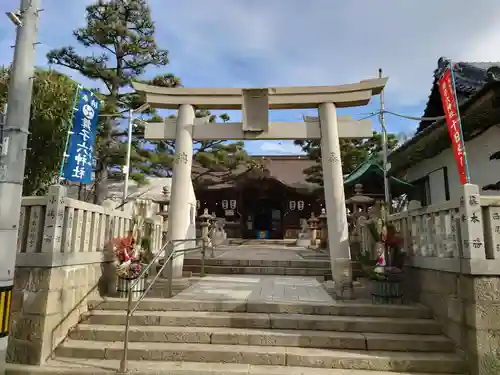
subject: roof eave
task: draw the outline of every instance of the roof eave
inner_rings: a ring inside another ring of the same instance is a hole
[[[389,156],[389,161],[394,165],[389,172],[390,176],[396,174],[412,165],[416,162],[408,156],[414,153],[412,150],[413,146],[433,135],[436,132],[441,130],[445,125],[444,119],[434,123],[420,132],[400,147],[392,152]],[[500,81],[497,76],[495,78],[486,83],[480,90],[462,105],[460,109],[461,113],[462,121],[464,121],[471,110],[475,109],[473,106],[489,93],[500,87]],[[425,160],[435,156],[444,150],[440,149],[437,149],[433,156],[427,156],[421,159]],[[399,160],[404,160],[404,162],[398,164]]]

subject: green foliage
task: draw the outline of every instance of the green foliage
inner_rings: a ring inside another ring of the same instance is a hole
[[[30,126],[30,134],[28,141],[23,189],[23,195],[44,195],[50,185],[56,181],[59,170],[71,115],[71,109],[73,102],[77,83],[65,75],[53,70],[36,69],[33,84],[33,89]],[[0,105],[2,108],[7,99],[10,68],[0,67]]]
[[[86,7],[86,26],[75,30],[73,34],[79,44],[88,48],[88,55],[82,56],[71,46],[50,51],[47,56],[50,63],[67,67],[80,73],[86,77],[104,84],[106,92],[101,93],[105,103],[101,111],[106,114],[125,113],[130,108],[134,109],[143,104],[143,99],[130,88],[132,80],[165,87],[180,87],[181,83],[179,78],[172,74],[162,74],[150,80],[140,80],[149,67],[165,67],[168,63],[168,51],[158,47],[155,41],[155,28],[146,0],[100,0]],[[98,162],[96,173],[94,203],[101,203],[107,194],[106,179],[123,179],[121,170],[124,163],[126,152],[125,144],[127,132],[124,126],[123,116],[101,117],[99,123],[96,144],[96,155]],[[137,121],[133,134],[130,177],[139,183],[146,183],[146,176],[170,177],[174,154],[174,141],[147,142],[143,140],[144,128],[141,121]],[[229,154],[236,152],[241,155],[242,144],[226,145],[217,142],[202,142],[194,147],[199,150],[195,160],[216,168],[229,160]],[[152,117],[153,121],[161,121],[161,117],[152,109],[143,113]],[[198,112],[199,116],[209,115],[214,122],[215,117],[208,112]],[[230,117],[221,115],[222,121],[227,121]]]
[[[382,138],[382,133],[373,132],[373,137],[365,140],[361,139],[339,139],[340,145],[343,173],[344,175],[350,173],[369,158],[371,156],[381,152],[383,147]],[[317,163],[310,167],[305,169],[306,181],[323,186],[323,179],[321,163],[321,149],[319,140],[298,140],[294,143],[301,147],[303,151],[307,153],[310,159],[315,160]],[[396,135],[392,134],[388,134],[388,151],[392,150],[397,146],[398,142]]]
[[[251,167],[251,160],[244,148],[244,141],[238,141],[229,143],[223,140],[198,141],[196,139],[193,143],[193,147],[195,151],[194,160],[196,166],[192,171],[192,179],[195,187],[202,185],[208,185],[214,182],[213,176],[217,175],[217,183],[228,181],[233,179],[238,175],[237,170],[244,172]],[[162,165],[167,165],[169,172],[173,167],[175,148],[175,141],[171,140],[159,141],[154,143],[155,147],[162,150],[164,155],[168,155],[167,160],[164,160]],[[215,122],[219,119],[226,123],[231,118],[225,113],[220,114],[218,117],[207,110],[198,110],[194,115],[199,118],[204,117],[208,117],[210,122]],[[247,168],[240,169],[241,166],[247,166]],[[159,151],[156,155],[162,155]],[[176,116],[169,116],[172,118]]]
[[[107,92],[101,93],[104,103],[101,113],[108,114],[124,112],[129,108],[134,108],[142,101],[130,88],[131,82],[140,78],[148,68],[166,66],[168,62],[168,51],[158,47],[155,41],[155,29],[146,0],[100,0],[86,7],[86,26],[76,29],[73,34],[77,41],[89,50],[87,57],[79,54],[70,46],[50,51],[47,55],[49,63],[67,67],[103,84]],[[96,173],[94,203],[101,203],[107,194],[106,183],[108,177],[122,176],[120,171],[126,154],[126,148],[124,144],[126,133],[120,123],[121,116],[101,117],[98,126],[98,135],[96,141],[96,155],[98,162]],[[133,140],[134,154],[131,174],[139,181],[143,181],[142,165],[148,158],[151,152],[145,147],[146,143],[138,138],[137,133]],[[175,85],[178,79],[171,75],[154,78]],[[138,129],[139,136],[142,129]]]

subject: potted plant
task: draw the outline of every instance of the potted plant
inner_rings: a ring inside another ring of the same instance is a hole
[[[116,271],[118,281],[117,286],[117,291],[120,297],[127,298],[129,292],[133,293],[133,297],[138,297],[145,291],[147,274],[141,274],[144,268],[144,264],[141,261],[141,251],[136,251],[135,244],[135,240],[133,235],[133,231],[130,231],[126,237],[117,239],[114,242],[114,252],[118,265]],[[135,283],[134,288],[130,287]],[[138,279],[140,280],[136,283],[134,282]]]
[[[387,223],[383,218],[379,218],[368,224],[368,228],[375,241],[377,242],[377,262],[374,268],[369,273],[369,278],[372,282],[372,300],[376,303],[401,303],[403,299],[402,284],[403,279],[404,253],[401,246],[402,240],[394,225]]]

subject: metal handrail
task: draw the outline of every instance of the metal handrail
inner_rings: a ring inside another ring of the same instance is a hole
[[[210,232],[204,237],[192,239],[186,239],[168,240],[161,248],[155,256],[143,270],[142,270],[137,279],[130,283],[128,290],[127,313],[125,319],[124,344],[122,359],[121,360],[119,373],[126,374],[128,365],[128,349],[130,322],[131,317],[137,309],[140,303],[145,297],[167,265],[169,265],[168,286],[168,298],[172,297],[173,262],[173,260],[178,253],[185,253],[202,250],[202,254],[200,276],[204,278],[204,268],[207,243],[214,228],[211,228]],[[197,241],[201,239],[203,245],[185,249],[174,250],[169,254],[155,276],[151,281],[148,286],[140,296],[132,308],[132,289],[137,285],[141,278],[144,278],[147,272],[155,262],[166,250],[168,246],[180,242]]]

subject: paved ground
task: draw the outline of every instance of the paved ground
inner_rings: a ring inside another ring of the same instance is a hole
[[[317,280],[313,277],[276,276],[268,275],[209,275],[180,293],[174,297],[174,299],[223,301],[234,300],[240,301],[263,302],[267,301],[280,302],[307,303],[330,303],[334,301]]]

